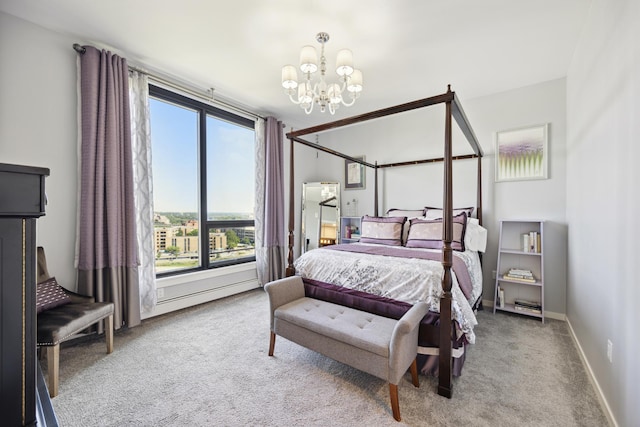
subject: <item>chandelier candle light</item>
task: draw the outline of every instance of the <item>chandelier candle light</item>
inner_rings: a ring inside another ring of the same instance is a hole
[[[327,70],[324,46],[329,39],[329,34],[321,32],[316,35],[316,40],[321,43],[320,64],[320,74],[319,81],[312,82],[313,75],[318,69],[318,62],[316,48],[308,45],[303,47],[300,54],[300,69],[303,74],[303,80],[298,83],[297,71],[293,65],[285,65],[282,69],[282,86],[292,102],[301,106],[307,115],[312,112],[314,104],[318,104],[321,112],[328,110],[333,115],[340,105],[352,106],[355,102],[363,88],[362,71],[354,69],[351,49],[340,50],[337,55],[336,72],[339,77],[339,83],[327,83],[325,79]],[[351,102],[345,102],[343,94],[349,96]],[[293,97],[297,93],[297,99]]]

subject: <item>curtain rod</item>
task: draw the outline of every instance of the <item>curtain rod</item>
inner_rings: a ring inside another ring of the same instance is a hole
[[[195,96],[208,102],[214,103],[243,114],[248,115],[254,118],[259,118],[264,119],[266,118],[253,112],[237,106],[214,98],[214,88],[210,88],[210,94],[206,95],[200,92],[191,89],[166,78],[152,73],[147,70],[134,66],[128,65],[128,69],[142,73],[154,80],[160,83],[189,94]],[[86,52],[86,48],[77,43],[73,44],[73,49],[78,53],[83,54]]]

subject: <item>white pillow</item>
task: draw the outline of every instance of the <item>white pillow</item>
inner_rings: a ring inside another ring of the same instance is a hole
[[[487,229],[481,226],[477,218],[468,218],[466,231],[464,241],[465,239],[465,249],[475,251],[481,252],[485,252],[486,248],[487,240]]]
[[[426,219],[443,219],[443,208],[439,208],[425,207],[425,215]],[[453,216],[457,216],[463,212],[466,212],[468,218],[472,216],[474,210],[473,206],[468,208],[457,208],[453,209]]]
[[[410,226],[410,220],[416,218],[424,218],[425,209],[420,209],[412,210],[396,209],[392,208],[392,209],[387,210],[386,215],[390,217],[397,216],[403,216],[407,218],[407,221],[404,223],[402,235],[402,245],[406,245],[407,240]]]

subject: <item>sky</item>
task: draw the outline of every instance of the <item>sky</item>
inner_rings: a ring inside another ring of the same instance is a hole
[[[152,148],[154,212],[197,212],[199,199],[198,168],[199,163],[198,142],[198,112],[150,98],[150,117]],[[254,205],[255,131],[208,116],[207,121],[207,167],[208,173],[207,186],[208,212],[242,212],[253,213]]]

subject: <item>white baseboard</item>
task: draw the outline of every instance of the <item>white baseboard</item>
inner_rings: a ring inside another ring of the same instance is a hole
[[[195,293],[159,301],[153,311],[142,315],[143,320],[149,318],[197,305],[251,290],[259,288],[259,283],[255,280],[240,282],[205,290]]]
[[[610,407],[599,384],[579,342],[572,327],[571,323],[567,318],[567,323],[569,327],[570,334],[577,348],[581,360],[585,368],[590,381],[599,400],[602,408],[611,426],[618,427],[618,424],[614,417]]]

